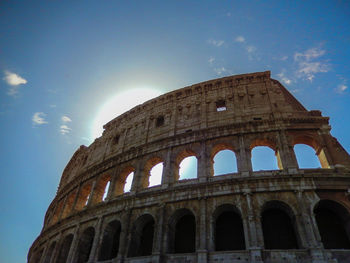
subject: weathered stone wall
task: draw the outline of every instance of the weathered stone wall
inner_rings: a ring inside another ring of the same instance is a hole
[[[82,146],[76,151],[63,173],[57,194],[47,211],[42,232],[32,246],[28,256],[30,262],[60,262],[62,247],[68,246],[67,262],[78,262],[77,255],[79,241],[87,229],[93,229],[94,233],[89,262],[97,262],[105,230],[110,221],[119,220],[121,228],[118,256],[108,262],[313,262],[349,262],[350,250],[324,249],[315,218],[314,211],[320,200],[333,200],[349,211],[350,203],[348,196],[350,185],[350,157],[335,138],[331,136],[327,117],[323,117],[319,111],[308,111],[277,81],[270,78],[270,71],[228,77],[201,83],[165,94],[136,107],[106,124],[104,134],[88,147]],[[265,250],[261,219],[262,212],[271,205],[289,212],[297,237],[298,249],[288,250]],[[215,251],[214,214],[223,205],[231,205],[242,218],[246,250],[237,251]],[[169,246],[175,213],[184,209],[194,215],[196,224],[195,253],[173,254]],[[150,215],[154,221],[154,234],[152,255],[141,257],[128,257],[135,222],[144,215]],[[251,150],[257,146],[267,146],[275,151],[280,170],[252,171]],[[235,151],[238,173],[213,176],[213,156],[222,149]],[[322,169],[299,169],[293,147],[300,143],[311,146],[319,158]],[[179,161],[190,155],[196,156],[198,163],[197,178],[189,180],[178,180]],[[150,168],[159,162],[163,162],[164,166],[161,185],[147,188]],[[127,193],[122,192],[126,177],[132,170],[134,174],[131,191]],[[107,182],[111,182],[107,197],[103,202],[102,198]],[[64,239],[68,236],[73,238],[69,247]]]

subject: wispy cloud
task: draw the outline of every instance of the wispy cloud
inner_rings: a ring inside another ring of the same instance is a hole
[[[328,64],[322,61],[316,61],[325,54],[325,50],[324,50],[319,47],[315,47],[309,49],[304,52],[296,52],[294,55],[294,59],[298,64],[297,77],[306,79],[312,82],[315,77],[315,74],[320,73],[324,73],[329,71],[330,67]]]
[[[8,90],[7,94],[11,96],[15,96],[19,91],[20,85],[28,83],[26,82],[28,81],[17,74],[9,71],[4,71],[4,75],[3,80],[10,86],[11,86]]]
[[[235,38],[235,42],[237,42],[241,43],[245,42],[245,38],[242,36],[238,36]]]
[[[277,74],[277,76],[281,79],[282,83],[287,84],[285,85],[290,85],[292,82],[292,80],[287,77],[286,76],[283,70],[281,73]]]
[[[61,117],[61,120],[66,123],[67,122],[72,122],[72,121],[69,117],[64,115],[64,116]]]
[[[219,40],[209,39],[207,42],[211,45],[218,47],[222,46],[225,42],[223,41],[225,40]]]
[[[256,47],[251,45],[250,45],[246,47],[246,49],[248,53],[252,53],[256,51]]]
[[[32,121],[34,125],[41,125],[49,123],[45,120],[45,118],[46,114],[42,112],[37,112],[35,113],[34,113],[32,117]]]
[[[222,74],[227,72],[227,69],[224,67],[220,67],[218,68],[214,68],[214,72],[215,71],[217,75],[222,75]]]
[[[70,133],[71,129],[71,128],[66,125],[61,125],[60,128],[60,132],[62,135],[66,135],[66,134]]]
[[[210,57],[208,60],[209,64],[212,65],[215,60],[215,58],[214,57]]]
[[[344,84],[340,84],[342,85],[338,85],[336,92],[337,90],[337,93],[342,94],[348,89],[348,86]]]

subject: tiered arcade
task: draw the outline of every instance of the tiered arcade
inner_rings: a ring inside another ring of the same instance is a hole
[[[350,262],[350,156],[330,133],[329,118],[322,116],[320,111],[308,111],[276,80],[270,78],[270,72],[259,72],[206,81],[165,94],[136,107],[107,123],[103,135],[88,147],[82,146],[77,150],[64,170],[56,196],[48,208],[42,231],[31,247],[28,256],[29,263],[48,263],[119,262],[131,263],[164,262],[174,263],[211,262],[315,262]],[[251,155],[253,148],[265,145],[273,150],[279,169],[259,171],[252,170]],[[321,168],[299,169],[294,147],[298,143],[312,147],[319,160]],[[238,170],[231,173],[218,175],[214,171],[214,158],[223,150],[231,150]],[[197,160],[197,174],[190,179],[183,179],[179,171],[181,162],[192,155]],[[163,168],[160,185],[150,185],[152,168],[161,163]],[[125,185],[132,182],[130,189]]]

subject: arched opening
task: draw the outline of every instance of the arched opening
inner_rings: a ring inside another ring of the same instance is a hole
[[[251,154],[251,159],[253,171],[266,170],[277,170],[279,169],[278,164],[278,159],[276,159],[275,152],[273,149],[267,146],[257,146],[252,149]]]
[[[56,242],[53,242],[48,249],[48,251],[46,253],[45,258],[43,262],[44,263],[50,263],[52,258],[53,253],[56,245]]]
[[[290,216],[292,213],[289,207],[285,204],[281,202],[271,202],[266,205],[261,217],[262,223],[262,227],[264,239],[265,249],[297,249],[298,247],[297,239],[294,224]],[[286,210],[289,212],[287,214]]]
[[[143,179],[143,184],[142,182],[143,188],[145,188],[160,185],[162,180],[163,166],[163,160],[157,157],[155,157],[147,161],[145,168],[145,175]]]
[[[298,146],[294,148],[295,154],[300,168],[316,168],[321,166],[323,168],[330,168],[324,149],[320,145],[320,144],[317,140],[317,135],[313,134],[314,135],[308,134],[310,135],[303,135],[293,138],[293,145]],[[314,153],[317,155],[318,163],[313,157]],[[313,151],[308,148],[307,146],[312,147]],[[305,146],[299,146],[300,144]]]
[[[124,168],[122,172],[120,174],[115,185],[115,195],[121,195],[127,192],[130,192],[132,184],[134,173],[134,168],[131,166],[127,166],[129,167]]]
[[[234,173],[238,173],[237,165],[237,161],[236,156],[234,151],[226,149],[217,152],[214,157],[212,161],[213,165],[213,170],[214,176],[219,175]]]
[[[214,213],[215,220],[214,225],[215,249],[217,251],[241,250],[245,250],[245,242],[243,224],[240,214],[236,210],[234,206],[230,205],[223,205],[217,209],[216,213]]]
[[[57,223],[59,219],[64,205],[64,200],[60,200],[62,201],[59,201],[55,209],[55,211],[52,218],[50,222],[52,224],[50,225]]]
[[[87,183],[81,187],[78,199],[76,205],[75,209],[79,211],[80,210],[81,210],[86,206],[87,206],[89,199],[91,193],[92,185],[91,183]]]
[[[76,260],[73,262],[78,263],[84,263],[88,261],[89,259],[90,254],[92,246],[95,233],[95,231],[93,227],[88,227],[82,234],[79,240],[76,255]]]
[[[197,178],[197,158],[194,156],[189,156],[191,157],[187,157],[182,160],[179,165],[179,180],[188,179],[192,179]]]
[[[175,180],[192,179],[197,178],[197,169],[198,163],[197,158],[195,152],[187,149],[178,154],[175,160],[175,170],[174,172],[175,176]]]
[[[114,258],[117,257],[119,249],[119,243],[121,230],[121,226],[120,221],[117,220],[110,222],[107,226],[104,231],[102,242],[100,249],[99,257],[99,261],[109,260]]]
[[[321,239],[325,249],[350,249],[350,220],[349,213],[343,206],[336,202],[329,200],[321,200],[315,208],[314,212]]]
[[[92,198],[93,199],[92,202],[94,204],[104,201],[107,197],[109,187],[111,179],[111,178],[109,174],[105,174],[101,176],[100,177],[96,183],[95,187],[94,188],[94,192]]]
[[[132,236],[130,244],[128,256],[130,257],[145,256],[152,255],[153,244],[154,230],[155,221],[151,215],[147,214],[140,217],[136,220],[133,227]]]
[[[191,211],[185,209],[181,209],[175,212],[169,225],[169,253],[190,253],[195,252],[196,248],[196,225],[195,218]]]
[[[73,238],[73,234],[70,234],[66,236],[60,246],[60,248],[58,256],[56,260],[56,263],[66,263],[67,261],[68,256],[72,242]]]
[[[64,218],[68,216],[72,209],[76,195],[76,191],[75,191],[71,193],[70,193],[67,198],[66,200],[62,214],[62,218]]]
[[[294,152],[296,156],[299,168],[320,168],[321,166],[320,162],[317,155],[315,151],[311,146],[304,144],[298,144],[294,145]]]

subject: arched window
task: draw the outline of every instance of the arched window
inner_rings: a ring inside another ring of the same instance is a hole
[[[179,180],[188,179],[192,179],[197,178],[197,159],[195,156],[191,156],[183,159],[179,165]]]
[[[44,263],[50,263],[52,258],[53,254],[56,244],[56,242],[53,242],[48,249],[48,252],[47,250],[45,258],[43,262]]]
[[[269,147],[265,146],[257,146],[252,149],[251,156],[253,171],[266,170],[275,170],[279,169],[277,161],[274,150]]]
[[[102,242],[100,249],[99,257],[99,261],[109,260],[114,258],[117,257],[119,249],[119,243],[121,230],[121,226],[120,221],[117,220],[110,222],[107,226],[104,231]]]
[[[298,245],[294,225],[290,216],[291,212],[288,206],[280,202],[271,202],[270,204],[266,205],[264,210],[263,210],[261,219],[262,221],[262,227],[264,239],[265,249],[297,249]],[[289,210],[289,214],[288,213],[284,210]]]
[[[225,149],[226,150],[221,150],[215,154],[214,158],[213,159],[213,164],[214,176],[217,175],[228,174],[233,173],[237,173],[237,162],[235,153],[231,150]]]
[[[92,203],[95,204],[100,202],[105,201],[106,198],[108,193],[108,189],[110,184],[111,176],[108,174],[103,174],[97,181],[95,186],[94,188],[94,192],[92,198]]]
[[[329,249],[350,249],[350,238],[349,240],[350,232],[349,234],[350,229],[349,214],[347,210],[343,206],[336,202],[329,200],[321,200],[318,204],[314,210],[315,217],[321,238],[324,248]]]
[[[163,164],[163,160],[157,157],[155,157],[147,161],[144,169],[145,173],[142,184],[143,188],[151,187],[153,186],[160,185],[162,180]]]
[[[90,254],[92,246],[95,233],[95,231],[93,227],[90,227],[85,230],[84,231],[81,236],[78,243],[78,246],[74,262],[77,263],[86,263],[89,259]]]
[[[64,204],[64,200],[60,200],[57,205],[55,209],[55,211],[52,218],[50,222],[51,225],[56,223],[58,221],[62,211]]]
[[[115,186],[115,195],[122,195],[123,193],[130,192],[132,184],[134,173],[134,168],[131,166],[127,166],[129,167],[124,168],[122,172],[120,173],[116,183]]]
[[[62,214],[62,218],[63,218],[67,217],[72,210],[72,209],[76,195],[76,190],[73,191],[73,192],[69,194],[66,200]]]
[[[181,209],[175,212],[169,225],[169,253],[190,253],[195,252],[196,248],[196,224],[194,215],[189,210],[185,209]]]
[[[215,246],[215,250],[218,251],[241,250],[245,250],[245,242],[243,224],[240,214],[237,213],[235,208],[231,205],[224,205],[219,207],[214,215],[214,226]]]
[[[92,186],[91,182],[89,183],[87,183],[81,187],[78,199],[76,205],[75,209],[78,210],[78,211],[83,209],[88,203],[91,192]]]
[[[155,221],[151,215],[147,214],[140,217],[136,220],[133,226],[132,236],[130,244],[128,256],[130,257],[145,256],[152,255],[153,243],[154,231],[154,227]]]
[[[68,256],[72,242],[73,238],[73,234],[70,234],[66,236],[60,246],[58,257],[56,259],[56,263],[66,263],[67,261]]]
[[[317,155],[314,149],[311,147],[305,144],[297,144],[295,145],[294,146],[294,150],[298,163],[299,168],[320,168],[321,166]]]

